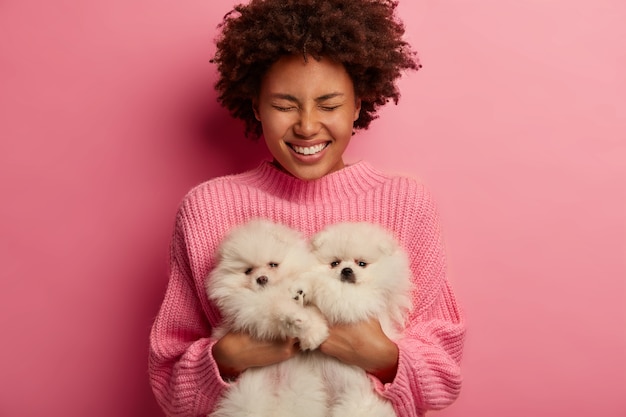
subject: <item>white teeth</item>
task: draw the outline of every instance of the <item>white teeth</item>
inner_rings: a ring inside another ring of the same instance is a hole
[[[313,146],[307,147],[297,146],[293,145],[292,147],[297,153],[305,155],[312,155],[317,153],[323,150],[327,145],[326,143],[320,143],[320,144]]]

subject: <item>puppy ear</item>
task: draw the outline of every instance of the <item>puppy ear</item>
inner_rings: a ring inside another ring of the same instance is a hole
[[[391,237],[385,236],[378,241],[378,247],[381,252],[382,253],[388,256],[392,255],[395,252],[396,248],[396,243]]]
[[[310,240],[310,245],[312,250],[315,251],[319,250],[325,243],[327,239],[326,234],[327,233],[321,232],[313,236]]]

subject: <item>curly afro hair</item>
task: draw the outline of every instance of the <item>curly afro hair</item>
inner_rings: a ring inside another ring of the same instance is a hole
[[[212,62],[217,64],[219,76],[215,86],[219,101],[235,118],[242,119],[246,125],[245,135],[257,139],[262,135],[261,125],[254,116],[252,101],[259,93],[262,79],[267,70],[282,57],[287,55],[302,54],[305,60],[309,56],[318,60],[325,57],[342,63],[353,81],[356,96],[361,99],[360,117],[354,122],[354,129],[367,129],[377,112],[378,108],[391,100],[397,103],[400,96],[396,81],[404,70],[421,68],[416,54],[402,38],[404,34],[404,25],[394,16],[398,1],[386,0],[252,0],[246,5],[238,5],[226,15],[219,27],[223,30],[216,40],[217,50]]]

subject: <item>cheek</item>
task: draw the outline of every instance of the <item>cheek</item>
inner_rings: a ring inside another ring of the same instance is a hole
[[[351,137],[353,128],[354,122],[352,118],[352,114],[345,113],[339,114],[329,119],[327,125],[332,132],[338,137],[348,136]]]
[[[288,114],[279,114],[272,114],[271,116],[261,117],[261,124],[265,135],[274,137],[275,136],[282,136],[287,129],[293,124]]]

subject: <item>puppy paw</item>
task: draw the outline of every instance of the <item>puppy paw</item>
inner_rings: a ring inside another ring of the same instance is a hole
[[[290,285],[289,290],[291,294],[293,299],[298,305],[303,306],[311,302],[310,295],[311,291],[310,284],[309,280],[305,279],[298,279]]]
[[[292,298],[299,306],[304,307],[306,294],[304,290],[302,289],[295,289],[297,290],[293,290],[292,294],[293,294]]]
[[[292,337],[296,337],[300,334],[302,330],[306,325],[308,318],[303,309],[303,307],[294,305],[295,309],[288,309],[288,311],[283,311],[279,318],[280,324],[286,336]]]
[[[317,312],[315,308],[309,308],[309,318],[304,324],[303,322],[298,335],[296,336],[300,343],[301,350],[315,350],[328,338],[329,334],[328,326],[324,318]]]

